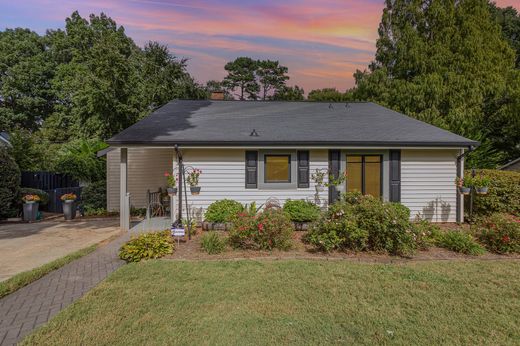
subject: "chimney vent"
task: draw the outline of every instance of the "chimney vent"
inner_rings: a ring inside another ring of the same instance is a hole
[[[222,91],[212,91],[210,95],[210,100],[224,100],[224,92]]]
[[[254,128],[250,134],[250,136],[257,137],[260,135],[257,133],[255,129]]]

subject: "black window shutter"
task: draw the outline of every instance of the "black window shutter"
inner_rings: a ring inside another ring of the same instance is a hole
[[[339,177],[340,165],[340,159],[341,153],[340,155],[340,150],[329,150],[329,174],[331,174],[334,178],[338,178]],[[330,187],[329,185],[329,204],[331,204],[338,200],[339,195],[339,191],[337,191],[336,187],[331,185]]]
[[[392,202],[400,202],[401,198],[401,150],[390,150],[389,152],[390,160],[389,165],[390,163],[390,178],[389,176],[390,184],[390,191],[389,200]]]
[[[245,168],[245,185],[246,189],[252,189],[257,188],[258,174],[258,151],[246,151],[245,154],[246,167]]]
[[[309,173],[310,175],[309,168],[309,151],[298,151],[297,155],[298,161],[298,167],[297,184],[298,188],[309,188]]]

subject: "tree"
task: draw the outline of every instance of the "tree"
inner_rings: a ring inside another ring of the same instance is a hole
[[[83,182],[89,183],[104,180],[106,176],[106,162],[104,158],[97,158],[97,152],[108,147],[104,142],[96,140],[86,140],[82,139],[69,142],[58,151],[55,166],[55,170],[61,173],[65,173]]]
[[[288,72],[288,68],[280,65],[278,61],[266,60],[262,60],[257,62],[257,68],[255,73],[258,77],[258,80],[262,90],[262,99],[266,100],[269,95],[269,93],[273,93],[279,90],[285,86],[285,82],[290,78],[285,74]]]
[[[368,71],[357,71],[355,75],[356,88],[348,92],[349,97],[359,100],[370,100],[456,133],[482,142],[481,147],[468,159],[469,166],[492,167],[520,154],[516,135],[505,137],[501,133],[513,133],[518,130],[518,114],[513,111],[516,106],[512,96],[517,94],[518,71],[514,69],[515,53],[503,38],[500,28],[492,18],[487,0],[468,0],[455,2],[447,0],[425,0],[419,1],[397,0],[387,0],[380,25],[376,56]]]
[[[290,86],[283,86],[275,91],[272,98],[273,100],[282,101],[299,101],[304,100],[304,92],[303,88],[298,87],[300,86],[295,85],[294,87]]]
[[[256,71],[258,65],[256,61],[248,57],[238,57],[233,61],[226,64],[224,68],[228,73],[223,82],[226,88],[232,93],[238,88],[238,94],[236,94],[240,100],[245,100],[247,93],[247,98],[255,100],[258,98],[258,94],[260,87],[256,79],[255,71]]]
[[[226,88],[223,82],[215,80],[210,80],[206,82],[205,90],[206,92],[206,98],[210,97],[212,92],[223,92],[224,94],[224,100],[231,100],[234,98],[231,94]]]
[[[17,127],[33,130],[37,129],[40,125],[52,112],[55,100],[50,84],[54,74],[55,65],[48,54],[46,40],[38,34],[27,29],[16,28],[18,29],[7,29],[0,33],[0,129],[11,131]]]
[[[490,7],[491,13],[496,22],[500,25],[505,39],[509,42],[511,46],[516,52],[516,65],[517,69],[520,68],[520,15],[516,9],[512,7],[501,8],[497,6],[493,3],[490,3]]]
[[[308,97],[308,101],[323,101],[340,102],[347,101],[350,99],[346,93],[343,93],[334,88],[325,88],[323,89],[318,89],[310,91]]]
[[[0,146],[0,220],[11,216],[18,197],[18,193],[20,184],[20,171],[17,165],[4,146]]]

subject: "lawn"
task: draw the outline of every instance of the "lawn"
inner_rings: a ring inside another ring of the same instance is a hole
[[[87,295],[63,311],[49,323],[24,340],[24,344],[95,344],[103,345],[180,344],[185,345],[334,344],[520,344],[520,261],[456,261],[414,262],[396,265],[357,263],[350,261],[289,260],[285,261],[179,261],[155,260],[123,266]]]

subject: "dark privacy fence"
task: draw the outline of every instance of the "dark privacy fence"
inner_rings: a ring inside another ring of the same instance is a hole
[[[81,188],[78,181],[67,175],[58,173],[41,171],[35,172],[22,172],[21,178],[22,186],[23,187],[38,189],[45,191],[49,194],[49,203],[45,206],[41,206],[42,210],[50,212],[61,213],[63,212],[62,206],[62,202],[60,198],[63,194],[70,193],[75,193],[78,197],[78,204],[81,197]]]
[[[71,177],[65,174],[50,172],[41,171],[33,172],[26,172],[22,172],[21,181],[22,179],[22,187],[33,188],[43,190],[51,190],[59,188],[70,187],[79,187],[79,182],[75,180]]]

